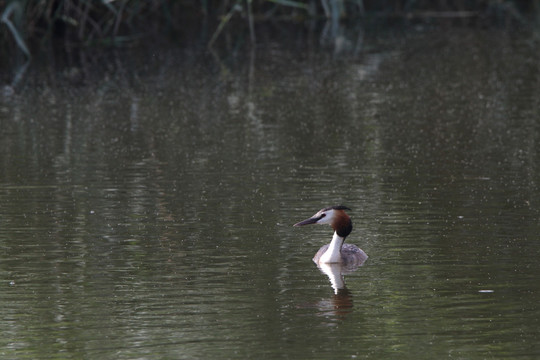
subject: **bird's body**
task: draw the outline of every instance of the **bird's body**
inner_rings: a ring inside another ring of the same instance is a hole
[[[367,258],[367,254],[357,246],[352,244],[343,244],[340,252],[341,260],[336,262],[341,263],[347,267],[354,266],[358,266],[362,264]],[[333,262],[324,261],[325,259],[321,257],[329,248],[330,244],[326,244],[320,248],[313,258],[313,261],[318,264],[321,262],[324,263],[331,263]]]
[[[350,218],[343,210],[351,210],[344,206],[332,206],[321,210],[311,217],[294,225],[295,226],[301,226],[311,224],[330,224],[334,230],[334,234],[332,240],[329,244],[322,246],[314,256],[313,261],[318,264],[322,263],[324,264],[339,263],[347,267],[352,267],[361,265],[367,258],[367,254],[355,245],[349,244],[344,244],[345,238],[349,235],[352,230],[352,222]]]

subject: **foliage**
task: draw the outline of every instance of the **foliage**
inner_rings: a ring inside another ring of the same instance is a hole
[[[521,21],[523,12],[533,9],[537,12],[538,5],[537,1],[470,0],[466,1],[388,0],[384,2],[373,0],[173,0],[0,0],[0,45],[9,41],[30,58],[30,43],[41,42],[59,38],[68,44],[89,45],[97,43],[115,45],[133,41],[156,30],[160,35],[164,25],[175,31],[181,31],[188,19],[195,19],[207,25],[211,34],[208,44],[214,43],[226,27],[235,19],[240,20],[249,31],[253,43],[255,40],[255,23],[259,21],[302,21],[306,19],[326,18],[335,23],[347,19],[357,19],[374,13],[380,16],[408,17],[412,16],[437,17],[470,17],[485,14],[496,14],[501,12]]]

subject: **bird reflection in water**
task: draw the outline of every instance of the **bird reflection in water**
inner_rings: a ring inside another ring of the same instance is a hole
[[[353,298],[352,294],[345,284],[344,276],[357,270],[364,263],[367,258],[367,255],[362,262],[357,265],[349,267],[344,266],[338,263],[318,263],[317,265],[320,271],[328,276],[334,293],[331,299],[319,302],[318,307],[325,314],[331,314],[337,316],[343,316],[353,311]]]

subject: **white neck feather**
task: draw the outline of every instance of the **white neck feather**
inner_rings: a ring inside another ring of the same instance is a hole
[[[341,248],[343,244],[344,238],[338,235],[335,231],[332,240],[326,252],[321,256],[319,261],[322,263],[339,263],[342,261],[341,256]]]

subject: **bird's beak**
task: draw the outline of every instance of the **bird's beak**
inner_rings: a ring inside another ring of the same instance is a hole
[[[316,223],[317,221],[321,219],[321,217],[312,217],[297,223],[292,226],[302,226]]]

